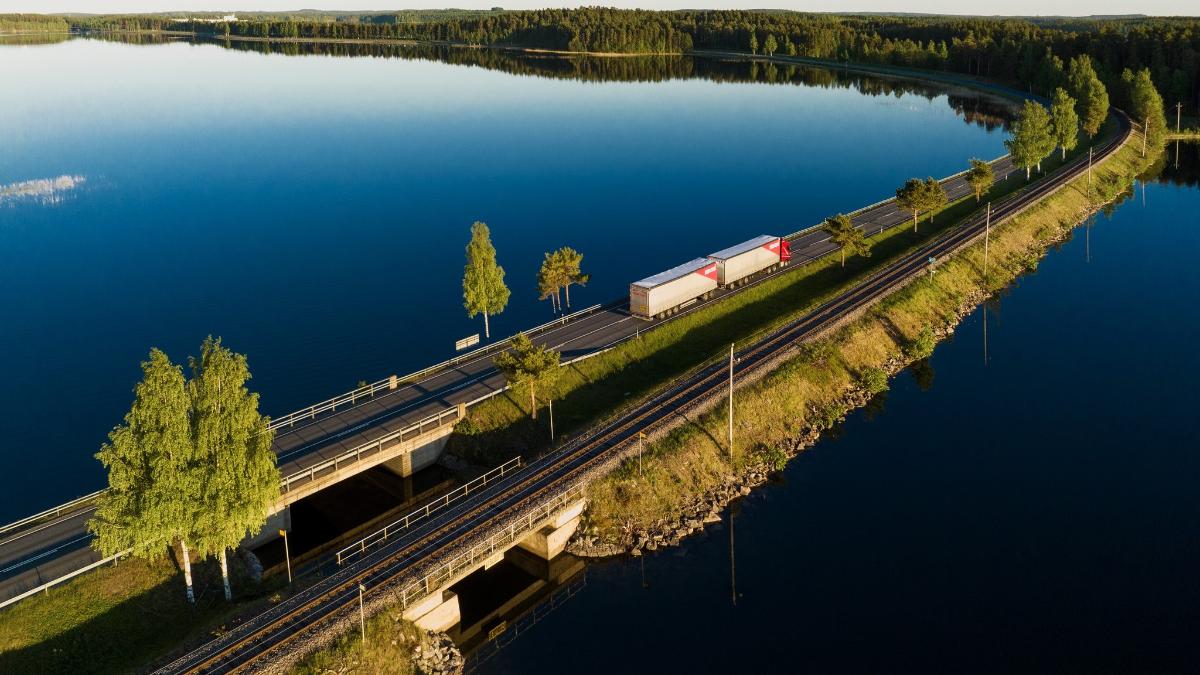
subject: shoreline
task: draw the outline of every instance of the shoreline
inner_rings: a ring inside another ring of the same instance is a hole
[[[775,437],[770,443],[783,455],[764,453],[711,479],[701,492],[683,494],[677,502],[651,520],[630,501],[613,497],[622,494],[642,500],[658,478],[652,471],[697,449],[678,440],[685,435],[703,446],[725,419],[720,406],[684,423],[675,434],[676,446],[662,453],[651,452],[651,478],[633,477],[628,456],[614,463],[615,467],[588,487],[589,504],[578,530],[569,543],[566,551],[583,558],[601,558],[623,555],[639,556],[665,546],[679,545],[685,537],[701,532],[708,524],[721,522],[723,511],[783,470],[787,462],[818,442],[825,430],[843,421],[848,414],[867,405],[875,394],[860,381],[850,380],[823,401],[806,400],[813,418],[792,433]],[[932,310],[932,336],[937,343],[952,336],[959,323],[988,299],[1034,269],[1053,246],[1069,238],[1076,227],[1120,197],[1120,193],[1079,208],[1079,191],[1069,189],[1082,179],[1078,177],[1030,207],[1028,211],[992,229],[993,265],[997,276]],[[1143,161],[1128,142],[1096,167],[1103,180],[1122,185],[1161,156],[1161,150]],[[873,307],[826,333],[829,342],[839,350],[871,338],[879,314]],[[764,400],[787,396],[786,384],[770,372],[757,381],[744,385],[737,408],[753,407]],[[898,343],[876,365],[890,378],[923,359]],[[976,258],[981,259],[982,244],[976,241],[953,254],[944,264],[977,270]],[[896,306],[914,298],[913,289],[922,285],[911,282],[882,298],[875,307]],[[734,416],[741,435],[752,436],[756,430],[753,425],[740,424]],[[1002,253],[1014,242],[1021,243],[1001,262]],[[789,362],[805,359],[803,353],[786,357]],[[1069,213],[1057,216],[1053,211],[1064,208]]]

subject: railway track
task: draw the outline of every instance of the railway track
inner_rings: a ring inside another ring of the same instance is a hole
[[[234,673],[291,641],[356,602],[360,585],[374,591],[418,570],[423,562],[437,559],[471,536],[544,500],[552,491],[564,489],[598,463],[611,458],[611,451],[633,441],[638,433],[660,427],[676,414],[722,389],[727,373],[723,362],[706,366],[672,388],[650,398],[547,456],[541,457],[524,470],[448,510],[441,517],[242,624],[225,635],[161,668],[160,673]],[[865,308],[901,284],[926,270],[931,258],[941,258],[973,242],[984,234],[984,216],[978,213],[921,248],[901,258],[867,280],[769,334],[739,353],[734,366],[735,376],[749,374],[799,342],[822,331],[849,314]],[[993,205],[993,220],[998,223],[1013,217],[1087,170],[1087,158],[1081,156],[1023,192],[1011,196]],[[1127,117],[1118,110],[1119,131],[1094,156],[1101,161],[1121,147],[1132,131]]]

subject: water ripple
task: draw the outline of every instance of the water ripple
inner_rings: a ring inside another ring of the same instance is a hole
[[[66,194],[80,186],[86,181],[85,177],[80,175],[63,175],[53,178],[46,178],[23,181],[7,184],[0,184],[0,204],[28,199],[37,200],[44,204],[56,204],[61,202]]]

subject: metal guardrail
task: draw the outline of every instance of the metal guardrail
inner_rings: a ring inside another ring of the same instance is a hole
[[[514,335],[455,357],[413,373],[398,378],[401,383],[410,382],[420,379],[430,374],[474,359],[485,354],[505,348],[513,340]],[[586,308],[558,318],[522,332],[527,335],[533,334],[549,328],[564,325],[575,319],[600,309],[604,305],[596,304]]]
[[[0,609],[41,592],[48,592],[51,587],[58,585],[108,563],[115,563],[120,558],[128,554],[129,550],[100,560],[74,571],[54,579],[6,600],[0,601]]]
[[[418,422],[342,453],[330,459],[284,477],[280,483],[280,495],[287,495],[294,485],[304,479],[305,484],[312,482],[325,472],[335,472],[339,469],[359,461],[365,457],[375,456],[382,452],[385,443],[408,440],[445,425],[448,419],[451,424],[456,423],[460,418],[460,408],[456,406],[426,418]]]
[[[105,490],[99,490],[66,503],[27,517],[0,527],[0,536],[11,531],[46,518],[53,518],[77,509],[87,502],[91,501],[105,492]]]
[[[422,508],[412,512],[379,530],[336,552],[335,557],[339,566],[387,542],[390,538],[408,530],[415,525],[446,508],[451,504],[508,475],[522,467],[522,460],[518,456],[446,494]]]
[[[335,411],[339,407],[347,404],[354,405],[361,399],[373,397],[378,391],[395,389],[401,384],[417,381],[429,375],[504,348],[509,344],[514,336],[506,338],[425,368],[402,376],[392,376],[363,386],[341,395],[271,420],[269,428],[273,430],[293,426],[298,420],[313,419],[321,413]],[[577,318],[593,312],[602,307],[599,303],[524,331],[528,335],[553,327],[564,325]]]
[[[515,519],[504,530],[493,535],[486,540],[472,546],[463,553],[446,562],[438,564],[432,571],[402,589],[399,594],[399,603],[402,611],[422,600],[463,572],[470,570],[483,561],[493,556],[498,550],[502,551],[528,534],[536,524],[552,516],[555,512],[569,504],[582,498],[584,494],[583,482],[576,482],[575,484]]]
[[[315,419],[316,415],[324,412],[336,410],[339,405],[349,404],[353,405],[360,399],[367,397],[373,397],[376,391],[387,389],[395,389],[397,385],[397,379],[394,375],[364,386],[338,396],[271,420],[269,429],[274,430],[286,426],[293,426],[297,420],[308,419]]]

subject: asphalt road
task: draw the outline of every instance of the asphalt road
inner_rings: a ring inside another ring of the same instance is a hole
[[[505,381],[492,364],[493,352],[387,391],[355,405],[277,431],[273,447],[283,476],[291,475],[462,403],[470,404],[504,389]],[[92,510],[85,506],[81,511],[0,535],[0,602],[100,559],[90,547],[86,524]],[[564,362],[595,354],[658,324],[678,318],[754,285],[748,284],[735,289],[721,289],[709,300],[695,304],[684,312],[651,322],[634,318],[628,312],[627,297],[562,325],[546,328],[533,335],[535,340],[562,352]],[[788,273],[837,250],[825,233],[817,229],[792,238],[792,264],[758,279],[754,283]],[[852,222],[870,236],[888,229],[911,225],[912,216],[890,200],[853,215]],[[971,194],[971,188],[962,176],[941,181],[951,201]],[[997,182],[1018,178],[1017,171],[1006,156],[992,165]],[[758,232],[745,232],[730,239],[751,237]],[[680,262],[666,259],[664,269]]]
[[[340,612],[353,610],[361,583],[369,592],[394,581],[506,516],[511,516],[577,480],[586,469],[636,438],[639,432],[659,426],[703,397],[722,389],[727,375],[725,363],[717,363],[683,379],[673,387],[650,398],[497,483],[457,503],[438,516],[363,559],[344,568],[162,668],[160,673],[191,672],[221,673],[236,670]],[[899,284],[925,271],[929,257],[941,258],[983,236],[984,218],[977,214],[920,249],[893,262],[867,280],[772,333],[736,355],[735,378],[772,363],[772,359],[846,315],[876,302]],[[1000,200],[994,208],[993,223],[1011,218],[1086,169],[1086,158],[1076,158],[1059,172],[1026,192]],[[1130,133],[1123,117],[1121,134],[1104,145],[1097,157],[1104,158]]]

